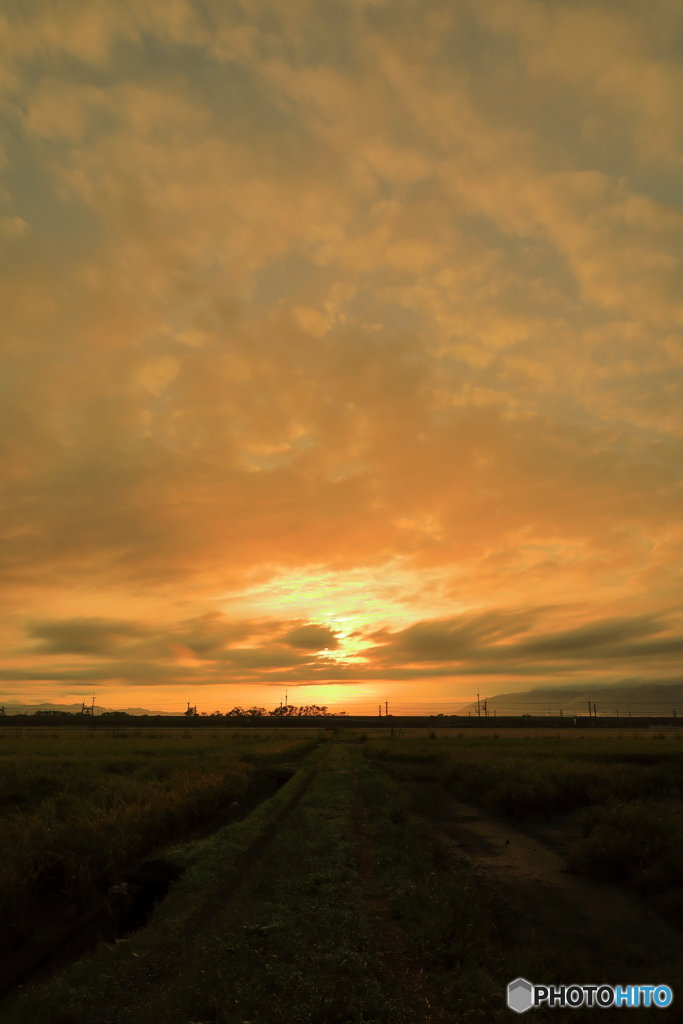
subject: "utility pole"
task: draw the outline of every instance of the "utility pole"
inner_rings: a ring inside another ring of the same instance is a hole
[[[594,713],[594,717],[598,717],[597,716],[596,704],[594,702],[593,707]]]
[[[381,705],[380,703],[378,706],[378,714],[380,718],[382,716]]]
[[[589,700],[588,703],[589,717],[591,717],[592,716],[591,703]]]
[[[481,717],[481,713],[480,696],[479,689],[477,692],[477,713],[478,717]]]
[[[388,701],[385,701],[385,717],[388,717]]]

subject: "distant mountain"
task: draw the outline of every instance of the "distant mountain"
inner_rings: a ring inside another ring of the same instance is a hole
[[[55,712],[80,713],[82,708],[82,703],[66,705],[49,703],[27,704],[5,703],[5,714],[10,716],[23,714],[32,715],[38,713]],[[180,709],[178,712],[158,712],[140,708],[111,709],[95,705],[95,714],[100,716],[103,712],[116,711],[122,711],[131,716],[152,715],[168,716],[182,713]],[[0,708],[3,704],[0,700]]]
[[[489,714],[495,712],[499,715],[519,715],[523,714],[540,715],[559,714],[560,710],[567,715],[588,715],[588,704],[594,705],[598,715],[616,715],[628,717],[629,711],[633,715],[670,716],[674,710],[683,717],[683,682],[670,684],[643,684],[628,686],[624,685],[578,689],[537,689],[521,692],[499,694],[481,699],[482,714],[484,714],[484,700]],[[461,710],[459,714],[477,714],[477,706],[475,701]]]

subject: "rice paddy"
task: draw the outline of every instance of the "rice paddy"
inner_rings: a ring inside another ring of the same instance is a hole
[[[410,791],[420,780],[521,828],[536,820],[570,816],[577,824],[577,839],[568,868],[650,896],[675,902],[681,879],[681,788],[683,748],[672,739],[516,737],[501,735],[370,737],[343,729],[335,737],[145,734],[63,737],[53,741],[5,737],[3,787],[6,819],[43,843],[21,848],[34,867],[22,877],[25,894],[59,884],[67,889],[82,849],[84,893],[117,870],[111,866],[149,850],[177,870],[177,879],[144,928],[95,945],[91,953],[11,993],[0,1007],[0,1024],[222,1024],[441,1024],[507,1021],[505,986],[518,974],[559,983],[572,979],[677,983],[677,976],[650,978],[651,964],[666,965],[677,947],[644,950],[617,929],[594,932],[567,916],[549,933],[539,918],[518,929],[506,908],[513,894],[502,891],[431,822]],[[188,835],[187,829],[227,801],[244,801],[258,778],[286,762],[296,770],[285,784],[247,812],[206,836]],[[592,1021],[594,1010],[572,1011],[572,1021]],[[48,821],[72,823],[49,839]],[[538,1009],[535,1020],[557,1020],[555,1011]],[[677,1020],[675,1008],[660,1011],[660,1020]],[[618,1019],[614,1010],[601,1010],[601,1020]]]
[[[258,735],[234,738],[226,733],[208,734],[191,731],[112,731],[108,733],[58,730],[39,733],[28,729],[18,736],[15,730],[0,732],[0,914],[6,923],[19,919],[33,899],[50,894],[84,905],[100,890],[116,881],[116,873],[129,862],[206,821],[231,802],[242,804],[259,780],[259,769],[302,756],[316,741],[305,738]]]

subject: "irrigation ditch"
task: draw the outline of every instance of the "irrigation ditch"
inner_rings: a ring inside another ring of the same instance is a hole
[[[43,891],[27,907],[21,919],[11,925],[0,939],[0,1001],[28,982],[45,978],[56,969],[86,954],[101,942],[115,943],[145,926],[154,907],[165,898],[171,886],[184,872],[184,866],[168,859],[168,840],[119,870],[114,876],[101,880],[98,890],[84,906],[53,891]],[[190,844],[211,835],[227,825],[241,820],[280,789],[297,771],[296,766],[283,764],[255,768],[250,785],[241,802],[229,801],[208,818],[173,837],[175,845]]]
[[[149,927],[138,927],[111,943],[96,933],[96,947],[90,956],[80,956],[71,949],[69,956],[52,965],[57,970],[33,970],[28,984],[15,984],[0,1005],[1,1024],[32,1023],[37,1019],[64,1024],[107,1024],[135,1019],[142,1006],[153,1011],[187,972],[189,962],[196,954],[197,939],[213,929],[217,918],[236,905],[286,823],[309,791],[331,749],[327,743],[314,748],[296,766],[275,766],[274,776],[277,787],[268,799],[266,793],[227,828],[204,828],[202,837],[195,830],[184,837],[186,842],[162,849],[163,870],[154,861],[146,861],[147,881],[168,891],[168,868],[175,876],[168,898],[153,901],[155,913]],[[92,950],[92,922],[84,922],[86,947]],[[262,933],[261,927],[253,929],[255,937]]]

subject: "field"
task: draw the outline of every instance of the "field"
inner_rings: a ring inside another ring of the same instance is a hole
[[[683,796],[683,744],[664,740],[664,734],[612,738],[528,735],[521,740],[502,733],[473,738],[469,736],[444,741],[393,739],[368,741],[365,754],[386,764],[398,778],[432,778],[461,799],[496,813],[522,819],[582,810],[579,820],[583,835],[568,858],[569,869],[593,876],[627,881],[647,893],[665,893],[683,913],[683,817],[680,813]]]
[[[0,1008],[0,1024],[207,1024],[409,1024],[509,1020],[504,986],[517,975],[551,981],[664,982],[677,986],[683,939],[664,922],[641,942],[615,921],[592,931],[575,909],[564,907],[549,931],[532,899],[527,922],[510,920],[515,895],[449,840],[436,817],[431,819],[425,793],[437,791],[503,823],[512,835],[541,821],[573,821],[577,827],[568,867],[597,879],[594,900],[617,881],[636,920],[642,893],[674,903],[683,878],[680,823],[683,747],[674,738],[502,736],[374,737],[342,730],[331,739],[134,736],[36,740],[22,761],[18,738],[5,763],[16,767],[14,790],[28,801],[10,812],[12,822],[45,817],[44,803],[62,799],[81,831],[55,838],[50,856],[73,865],[81,842],[88,851],[90,880],[108,874],[96,852],[111,843],[116,830],[106,823],[111,807],[139,808],[118,819],[129,839],[120,861],[152,848],[162,835],[172,839],[157,856],[179,875],[145,927],[98,944],[88,956],[10,994]],[[289,780],[239,818],[204,836],[187,836],[183,830],[230,798],[243,799],[258,770],[285,762],[298,767]],[[49,779],[58,787],[41,797],[36,779]],[[594,1010],[572,1010],[572,1021],[592,1020]],[[559,1020],[555,1011],[538,1009],[534,1020]],[[673,1008],[659,1011],[659,1020],[679,1020]],[[34,892],[41,853],[24,846],[34,857]],[[601,1020],[617,1020],[617,1010],[601,1010]],[[136,839],[150,818],[145,844]],[[126,762],[125,775],[110,769]],[[550,890],[544,907],[555,909]]]
[[[20,929],[34,901],[48,895],[61,897],[81,909],[100,891],[115,882],[117,872],[134,859],[207,820],[232,801],[242,804],[266,779],[259,769],[303,755],[315,741],[305,738],[255,735],[238,738],[193,732],[129,731],[94,732],[26,729],[0,731],[0,917]]]

